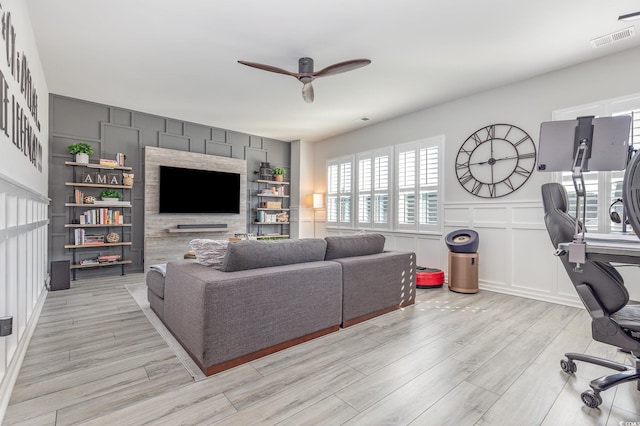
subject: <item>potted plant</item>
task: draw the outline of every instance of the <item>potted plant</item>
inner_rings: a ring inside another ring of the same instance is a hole
[[[89,144],[82,142],[72,144],[67,147],[68,151],[73,155],[75,155],[75,162],[85,164],[89,164],[89,156],[93,154],[93,147]]]
[[[282,182],[283,180],[283,178],[286,173],[285,169],[278,167],[276,167],[272,169],[272,174],[274,177],[275,181]]]
[[[119,191],[111,189],[105,189],[99,195],[103,201],[119,201],[122,197],[121,193]]]

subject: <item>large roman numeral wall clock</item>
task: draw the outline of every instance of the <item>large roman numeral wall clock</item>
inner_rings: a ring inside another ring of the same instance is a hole
[[[475,196],[486,198],[495,198],[507,195],[515,191],[522,186],[533,172],[536,160],[536,150],[534,142],[528,134],[517,126],[506,124],[492,124],[476,131],[467,138],[459,150],[456,158],[455,167],[457,178],[464,189]]]

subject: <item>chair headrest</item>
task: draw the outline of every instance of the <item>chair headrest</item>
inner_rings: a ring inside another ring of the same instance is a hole
[[[568,213],[568,197],[565,188],[559,183],[554,182],[552,183],[547,183],[542,185],[542,197],[545,214],[551,210],[558,210],[565,213]]]

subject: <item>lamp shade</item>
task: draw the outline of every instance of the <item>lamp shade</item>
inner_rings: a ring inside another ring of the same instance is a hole
[[[318,193],[314,193],[313,196],[313,208],[316,209],[323,208],[324,206],[324,198],[323,194]]]

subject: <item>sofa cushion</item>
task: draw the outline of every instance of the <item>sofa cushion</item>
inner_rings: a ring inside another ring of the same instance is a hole
[[[249,240],[239,241],[228,246],[227,252],[221,270],[227,272],[239,271],[253,269],[291,264],[319,261],[324,260],[327,243],[321,239],[313,239],[308,239],[271,241]]]
[[[345,236],[326,237],[327,246],[325,260],[329,260],[357,256],[361,256],[381,253],[384,251],[385,237],[380,234],[357,234],[359,235]]]
[[[189,244],[193,250],[194,250],[197,262],[206,266],[211,266],[217,269],[220,269],[222,265],[227,252],[228,241],[222,240],[200,239],[192,239]]]

